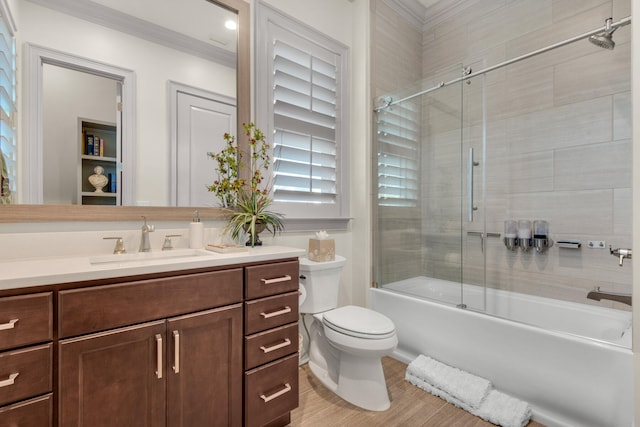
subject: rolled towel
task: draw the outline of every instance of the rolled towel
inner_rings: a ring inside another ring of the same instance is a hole
[[[523,427],[527,425],[531,419],[532,413],[530,406],[525,402],[496,390],[491,391],[474,414],[494,424],[506,427]]]
[[[424,355],[419,355],[416,359],[409,364],[407,369],[407,373],[423,380],[472,408],[478,408],[493,386],[490,381],[453,367],[447,365]]]
[[[463,402],[450,395],[444,391],[433,386],[426,381],[415,376],[407,372],[405,378],[405,380],[418,387],[460,408],[469,412],[472,412],[473,408],[469,406]]]

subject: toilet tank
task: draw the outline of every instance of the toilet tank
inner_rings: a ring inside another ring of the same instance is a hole
[[[300,258],[300,280],[301,290],[306,296],[299,309],[300,313],[318,313],[330,310],[337,307],[338,303],[338,295],[341,271],[346,261],[344,257],[336,255],[334,261],[320,262],[315,262],[305,258]]]

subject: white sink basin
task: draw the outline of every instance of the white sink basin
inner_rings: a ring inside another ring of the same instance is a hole
[[[159,252],[153,252],[131,253],[105,255],[89,257],[89,263],[93,265],[102,264],[123,264],[137,262],[168,260],[180,258],[187,258],[205,256],[212,256],[212,253],[204,250],[194,249],[178,249]]]

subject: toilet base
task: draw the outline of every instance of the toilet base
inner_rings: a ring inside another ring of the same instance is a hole
[[[310,359],[309,366],[314,375],[321,381],[323,385],[346,401],[354,405],[370,411],[384,411],[390,408],[390,401],[380,359],[364,360],[360,357],[355,357],[342,353],[340,359],[340,364],[337,382],[333,381],[328,371]]]
[[[322,326],[315,322],[311,326],[309,354],[309,366],[312,372],[323,385],[346,401],[364,409],[374,411],[385,411],[391,406],[379,352],[374,352],[374,357],[366,357],[361,354],[355,355],[339,350],[331,345],[324,335]]]

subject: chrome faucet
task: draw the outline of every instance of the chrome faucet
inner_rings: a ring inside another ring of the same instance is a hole
[[[632,307],[632,295],[630,294],[619,293],[609,292],[604,292],[600,291],[600,287],[596,287],[593,291],[591,291],[587,294],[587,298],[599,301],[602,299],[614,301],[626,304]]]
[[[610,254],[619,257],[619,266],[623,267],[623,261],[625,258],[630,259],[632,258],[632,249],[620,248],[612,249],[611,245],[610,248]]]
[[[155,231],[155,225],[147,225],[147,221],[145,216],[142,216],[143,220],[144,220],[144,224],[141,229],[141,241],[140,245],[139,252],[150,252],[151,250],[150,242],[149,237],[149,233]]]

